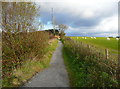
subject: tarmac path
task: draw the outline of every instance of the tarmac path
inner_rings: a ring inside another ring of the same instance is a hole
[[[58,43],[59,45],[56,49],[54,53],[53,54],[50,64],[50,67],[46,69],[41,72],[40,72],[32,78],[29,82],[24,85],[24,87],[69,87],[69,81],[68,76],[64,63],[62,55],[62,48],[63,46],[61,42],[59,41]]]

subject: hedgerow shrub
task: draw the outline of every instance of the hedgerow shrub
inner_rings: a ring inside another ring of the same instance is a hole
[[[3,68],[2,72],[3,70],[3,77],[7,75],[6,74],[10,76],[11,75],[13,70],[17,68],[20,68],[22,64],[26,61],[31,59],[32,61],[34,57],[39,57],[39,58],[43,56],[45,52],[45,49],[48,43],[49,37],[48,33],[44,32],[35,31],[37,32],[22,33],[16,34],[16,35],[3,32],[2,37],[2,57],[3,61],[2,62]]]
[[[37,4],[30,2],[3,2],[1,3],[2,7],[2,63],[3,79],[7,77],[5,76],[10,76],[13,74],[14,70],[21,67],[23,63],[27,60],[33,60],[35,56],[36,57],[42,57],[46,51],[45,49],[47,45],[49,38],[49,37],[48,33],[39,31],[38,30],[40,23],[37,19],[38,19],[40,15],[39,11],[40,11],[38,6],[35,5]]]
[[[70,69],[74,75],[72,75],[72,84],[73,82],[72,86],[77,87],[117,87],[118,85],[117,76],[116,78],[117,70],[117,64],[115,62],[111,61],[111,59],[106,60],[104,57],[98,57],[98,55],[94,52],[93,52],[84,44],[81,45],[81,43],[77,41],[75,41],[69,38],[69,37],[66,37],[62,38],[62,39],[64,46],[64,51],[65,51],[67,56],[69,56],[68,61],[69,61],[69,65],[74,65],[71,67],[75,67]]]

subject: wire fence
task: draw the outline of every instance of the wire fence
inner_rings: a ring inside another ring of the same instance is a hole
[[[118,50],[114,50],[106,48],[107,49],[97,47],[94,45],[88,44],[81,41],[75,40],[73,41],[78,44],[78,48],[80,46],[88,48],[86,49],[88,50],[92,53],[90,54],[94,54],[101,59],[106,59],[107,61],[107,59],[112,61],[116,63],[118,63],[118,58],[120,57],[118,57],[120,52]],[[70,39],[71,39],[71,38],[70,37]]]
[[[118,51],[114,50],[110,50],[106,48],[107,49],[102,49],[93,45],[88,44],[78,40],[75,40],[71,38],[67,37],[68,38],[64,38],[63,42],[64,44],[64,48],[69,51],[69,53],[70,55],[75,57],[76,58],[72,60],[78,60],[78,62],[84,61],[85,63],[86,61],[89,66],[90,63],[90,65],[94,63],[95,61],[95,64],[93,65],[96,70],[96,73],[98,73],[97,71],[105,72],[109,74],[111,77],[111,79],[117,81],[119,78],[119,72],[118,68],[119,70],[118,66],[119,68],[118,63]],[[88,60],[90,62],[87,62]]]

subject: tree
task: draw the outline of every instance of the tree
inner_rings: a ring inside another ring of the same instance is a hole
[[[64,31],[68,29],[68,26],[63,24],[61,24],[57,27],[59,27],[59,34],[63,35],[64,33],[65,35]]]
[[[22,31],[29,32],[30,28],[34,28],[32,23],[33,23],[34,20],[37,14],[37,9],[35,5],[33,4],[35,3],[27,2],[29,3],[23,2],[3,2],[2,5],[2,10],[3,8],[2,13],[2,24],[3,28],[2,31],[9,32],[7,31],[11,32],[15,32],[13,33],[20,32],[24,32]]]
[[[33,36],[28,33],[32,30],[37,30],[33,24],[35,20],[36,17],[37,19],[37,8],[34,3],[30,2],[2,2],[2,51],[3,55],[2,56],[3,60],[3,64],[5,67],[11,71],[16,67],[20,67],[20,66],[22,63],[26,58],[26,54],[29,52],[31,52],[29,48],[30,48],[29,45]],[[7,72],[2,73],[4,74]],[[6,62],[7,60],[7,64]],[[3,69],[4,71],[4,68]]]

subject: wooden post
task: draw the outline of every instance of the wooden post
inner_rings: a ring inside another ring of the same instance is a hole
[[[89,50],[90,49],[90,45],[88,45]]]
[[[101,53],[99,51],[99,55],[98,53],[99,56],[99,59],[101,59]]]
[[[81,44],[82,46],[82,41]]]
[[[117,72],[116,77],[118,81],[118,87],[120,87],[120,55],[118,55],[118,59]],[[119,51],[119,53],[120,53],[120,52]]]
[[[90,45],[88,43],[87,45],[89,52],[91,52],[90,47]]]
[[[105,54],[107,60],[108,58],[108,49],[105,49]]]
[[[80,45],[78,42],[78,45],[77,43],[79,49]]]

